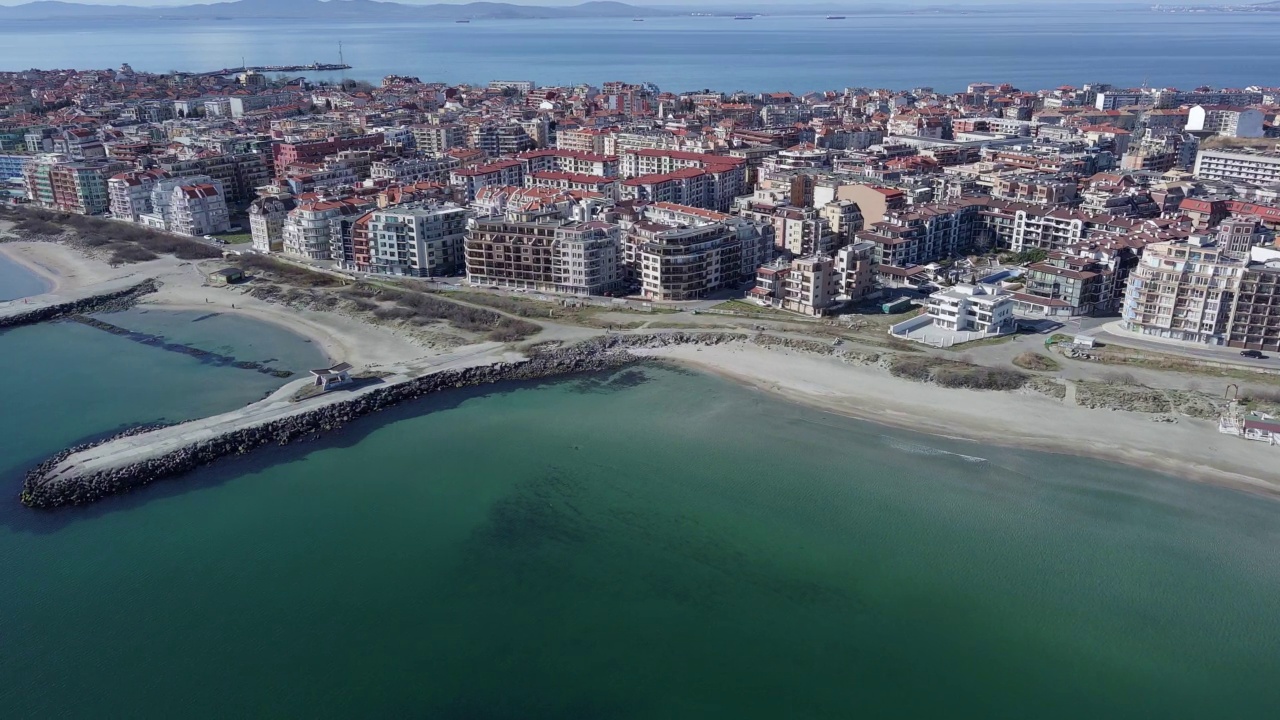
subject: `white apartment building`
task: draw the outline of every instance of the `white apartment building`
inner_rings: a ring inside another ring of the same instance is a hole
[[[463,267],[467,212],[464,208],[451,204],[421,203],[375,211],[369,223],[369,246],[372,272],[393,275],[428,277],[452,274]]]
[[[420,152],[436,155],[443,154],[446,150],[467,146],[468,132],[466,127],[456,124],[441,124],[439,125],[417,125],[410,128],[414,142],[414,147]]]
[[[931,294],[928,299],[926,313],[935,327],[954,332],[973,332],[987,334],[999,334],[1013,329],[1015,301],[1012,294],[997,287],[962,283],[950,288]]]
[[[248,207],[248,212],[252,241],[252,246],[255,251],[262,253],[281,252],[283,248],[283,236],[284,225],[289,212],[297,205],[289,193],[256,198]]]
[[[1234,182],[1244,181],[1257,185],[1265,185],[1280,182],[1280,152],[1267,152],[1243,150],[1218,150],[1202,149],[1197,154],[1194,170],[1194,174],[1201,179]]]
[[[160,230],[171,230],[175,223],[174,212],[175,212],[174,201],[181,194],[175,194],[175,190],[184,186],[210,185],[216,188],[219,196],[223,196],[224,188],[222,182],[205,175],[193,175],[184,177],[166,178],[153,182],[150,202],[150,211],[139,215],[137,221],[149,227]]]
[[[315,260],[327,260],[332,258],[333,224],[345,218],[351,219],[373,208],[374,202],[368,199],[352,197],[336,198],[323,197],[318,199],[301,202],[287,215],[283,229],[283,253],[297,257]]]
[[[220,183],[213,181],[213,183],[185,184],[173,189],[169,203],[171,222],[167,229],[176,233],[191,236],[200,236],[226,232],[230,230],[229,214]]]
[[[1189,110],[1186,128],[1187,132],[1210,132],[1220,136],[1235,138],[1259,138],[1264,136],[1263,120],[1265,116],[1260,109],[1225,106],[1212,106],[1196,105]]]
[[[141,215],[152,212],[151,194],[157,181],[167,178],[167,173],[158,170],[121,173],[113,176],[107,180],[107,185],[111,216],[117,219],[138,222]]]

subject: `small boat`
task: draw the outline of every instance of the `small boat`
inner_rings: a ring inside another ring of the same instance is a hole
[[[644,22],[644,18],[635,18],[634,17],[633,22]]]
[[[735,15],[734,20],[753,20],[754,16],[745,15],[743,16],[736,16]]]
[[[468,19],[460,19],[455,21],[456,23],[463,24],[469,24],[471,21]]]
[[[830,15],[832,16],[827,16],[826,20],[842,20],[846,19],[846,16]]]

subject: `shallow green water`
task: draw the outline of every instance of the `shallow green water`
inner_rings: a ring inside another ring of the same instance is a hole
[[[272,450],[83,510],[38,514],[17,507],[13,457],[32,457],[120,423],[209,412],[253,400],[271,377],[201,365],[79,326],[53,324],[0,335],[0,359],[23,374],[10,388],[0,422],[0,475],[11,479],[0,509],[0,717],[606,718],[1093,717],[1273,717],[1280,695],[1280,622],[1272,611],[1280,594],[1280,504],[1105,464],[915,436],[795,407],[713,378],[649,366],[602,377],[449,394],[383,414],[319,443]]]

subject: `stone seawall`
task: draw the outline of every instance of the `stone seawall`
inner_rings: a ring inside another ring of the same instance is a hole
[[[0,330],[52,320],[68,316],[91,313],[119,311],[130,308],[144,295],[156,292],[159,288],[159,282],[153,279],[147,279],[133,286],[68,302],[38,307],[26,312],[0,317]]]
[[[52,478],[49,473],[72,454],[122,437],[145,434],[146,430],[135,429],[101,442],[69,449],[50,458],[27,473],[20,500],[31,508],[47,508],[90,503],[110,495],[129,491],[161,479],[182,474],[230,455],[241,455],[268,444],[281,445],[318,436],[322,433],[342,427],[359,418],[435,392],[512,380],[529,380],[609,369],[633,362],[636,358],[618,347],[587,344],[539,353],[524,361],[438,372],[371,391],[347,401],[338,402],[271,422],[230,432],[213,440],[198,442],[176,451],[132,464],[83,475],[66,472]]]
[[[833,354],[833,347],[822,343],[769,336],[719,332],[674,332],[670,333],[606,335],[563,348],[539,351],[526,361],[442,371],[379,388],[353,398],[220,435],[215,439],[196,442],[175,451],[130,464],[82,475],[66,471],[52,477],[53,470],[76,453],[122,438],[143,435],[156,427],[136,428],[96,443],[69,448],[27,472],[20,499],[28,507],[45,508],[84,504],[146,485],[157,480],[180,475],[228,456],[241,455],[267,445],[279,445],[319,437],[322,433],[342,427],[359,418],[436,392],[513,380],[531,380],[617,368],[638,360],[629,350],[684,345],[713,345],[744,341],[763,346]]]

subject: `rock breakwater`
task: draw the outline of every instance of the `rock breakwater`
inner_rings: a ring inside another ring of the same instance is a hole
[[[90,313],[113,312],[129,309],[143,296],[158,291],[160,285],[156,279],[147,279],[133,286],[71,301],[34,308],[25,312],[0,316],[0,330],[15,327],[43,322],[70,316]]]
[[[193,357],[205,364],[251,370],[283,379],[291,377],[296,373],[290,370],[271,367],[263,362],[238,360],[234,357],[200,349],[189,345],[168,342],[164,337],[130,330],[98,319],[80,315],[70,315],[69,320],[113,334],[148,346]]]
[[[593,342],[534,355],[525,361],[442,371],[388,385],[340,402],[335,402],[265,423],[231,431],[211,440],[198,442],[169,453],[91,473],[77,474],[73,465],[58,472],[57,468],[77,453],[128,436],[144,435],[146,431],[132,430],[99,443],[72,448],[55,455],[26,473],[20,500],[31,508],[49,508],[90,503],[111,495],[126,492],[164,478],[174,477],[227,456],[242,455],[266,445],[282,445],[313,438],[376,412],[440,391],[508,381],[530,380],[611,369],[637,360],[625,350]]]

